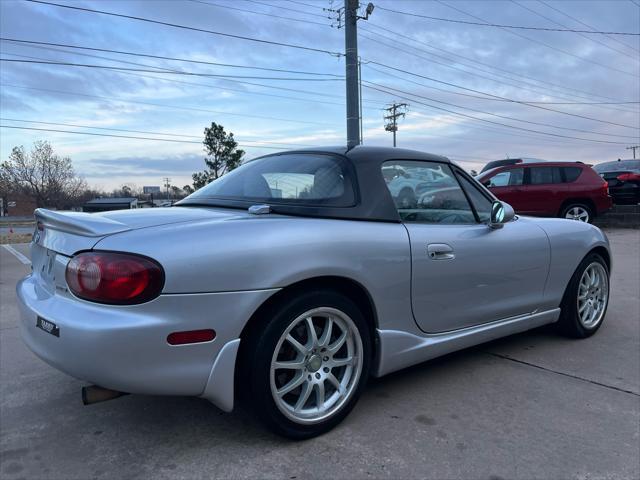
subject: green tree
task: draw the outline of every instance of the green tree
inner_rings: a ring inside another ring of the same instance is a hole
[[[205,127],[204,133],[205,137],[203,144],[208,155],[204,159],[207,169],[202,172],[192,174],[194,190],[202,187],[239,166],[245,153],[243,150],[237,148],[238,144],[234,138],[233,133],[226,133],[223,126],[212,122],[210,127]]]

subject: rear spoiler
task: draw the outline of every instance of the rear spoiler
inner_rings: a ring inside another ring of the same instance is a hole
[[[58,212],[46,209],[38,208],[34,213],[37,222],[45,227],[50,229],[77,235],[92,237],[98,237],[126,231],[131,229],[126,225],[121,223],[107,218],[87,213],[75,212]]]

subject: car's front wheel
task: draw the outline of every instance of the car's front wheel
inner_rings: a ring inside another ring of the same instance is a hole
[[[309,438],[328,431],[344,419],[355,404],[368,377],[372,345],[370,333],[361,311],[349,298],[332,291],[315,291],[293,297],[274,310],[259,332],[254,332],[243,351],[243,374],[239,381],[248,381],[248,400],[252,409],[276,433],[295,439]]]
[[[609,271],[606,263],[600,255],[592,253],[583,260],[573,275],[565,292],[561,306],[561,315],[558,325],[562,333],[575,338],[585,338],[591,336],[600,328],[605,316],[609,300]]]

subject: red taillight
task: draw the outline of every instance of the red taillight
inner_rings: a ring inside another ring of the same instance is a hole
[[[624,173],[617,176],[617,180],[624,182],[633,181],[640,181],[640,174],[632,173]]]
[[[72,293],[80,298],[101,303],[114,304],[138,304],[151,300],[159,295],[164,285],[164,273],[161,267],[155,262],[147,258],[135,255],[111,252],[84,252],[73,257],[69,262],[66,269],[66,281]]]
[[[206,329],[202,330],[199,330],[176,332],[169,334],[166,341],[171,345],[180,345],[198,343],[212,341],[215,337],[215,331],[210,329]]]

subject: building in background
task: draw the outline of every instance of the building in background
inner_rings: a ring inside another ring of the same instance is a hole
[[[18,193],[8,193],[6,194],[0,194],[0,216],[12,216],[19,217],[32,216],[34,211],[37,207],[36,203],[34,198]]]

